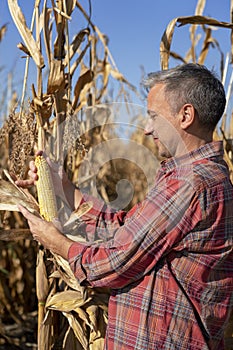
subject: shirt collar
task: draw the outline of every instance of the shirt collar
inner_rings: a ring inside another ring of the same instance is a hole
[[[161,164],[161,170],[165,172],[166,172],[170,171],[179,166],[189,164],[202,159],[219,158],[223,158],[224,151],[223,146],[223,141],[214,141],[204,145],[197,149],[190,152],[179,157],[173,157],[162,161]]]

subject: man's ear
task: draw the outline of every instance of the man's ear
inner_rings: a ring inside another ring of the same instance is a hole
[[[187,104],[183,105],[179,113],[180,119],[180,127],[184,130],[191,126],[194,123],[195,119],[196,112],[194,108],[191,104]]]

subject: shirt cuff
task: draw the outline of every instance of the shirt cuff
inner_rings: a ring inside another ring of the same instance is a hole
[[[76,278],[80,284],[80,285],[85,281],[87,277],[86,272],[82,265],[82,257],[85,250],[86,246],[80,243],[76,242],[74,242],[70,247],[68,253],[68,261],[71,268]]]

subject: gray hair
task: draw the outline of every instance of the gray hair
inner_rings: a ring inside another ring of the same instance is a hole
[[[167,100],[170,105],[172,113],[178,113],[181,107],[185,104],[190,103],[196,111],[201,125],[209,130],[213,130],[217,124],[224,112],[226,101],[224,88],[222,84],[215,74],[216,73],[210,71],[203,65],[188,63],[166,70],[150,73],[146,79],[142,82],[145,88],[149,89],[157,84],[161,83],[165,84],[165,95]]]

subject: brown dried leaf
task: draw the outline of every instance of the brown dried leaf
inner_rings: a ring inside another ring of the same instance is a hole
[[[52,27],[52,24],[49,23],[52,11],[52,10],[46,7],[46,2],[45,0],[42,16],[43,14],[43,30],[45,47],[49,65],[50,67],[50,63],[52,59],[51,46]]]
[[[75,86],[74,93],[74,98],[72,104],[73,109],[75,109],[77,105],[79,98],[80,98],[80,94],[84,87],[88,85],[88,84],[92,82],[94,75],[92,70],[90,69],[89,69],[84,72],[84,73],[80,75],[77,82]]]
[[[202,49],[198,59],[198,63],[200,64],[204,64],[205,59],[207,55],[209,47],[214,41],[211,35],[212,31],[211,28],[206,28],[205,30],[204,28],[206,36],[204,40]]]
[[[0,29],[0,42],[1,42],[6,32],[7,28],[7,24],[3,25]]]
[[[134,86],[130,83],[128,81],[123,75],[122,73],[121,73],[117,70],[112,68],[110,72],[113,78],[128,85],[132,90],[136,92],[136,90],[135,86]]]
[[[63,314],[67,319],[69,323],[69,324],[78,340],[82,346],[84,348],[81,350],[89,350],[89,345],[87,333],[86,328],[84,322],[78,322],[80,321],[76,319],[73,314],[65,312],[63,312]]]
[[[64,312],[70,312],[84,305],[89,301],[91,300],[90,298],[84,299],[82,293],[78,291],[68,290],[67,291],[59,292],[51,296],[51,297],[46,303],[46,308],[52,309]]]
[[[74,275],[67,260],[63,259],[61,256],[54,254],[55,262],[60,275],[60,276],[68,286],[77,291],[83,294],[84,292],[84,287],[81,287]]]
[[[197,27],[196,25],[192,25],[190,28],[190,32],[191,46],[190,50],[191,56],[193,62],[196,62],[196,58],[195,49],[197,41],[195,39],[195,35]],[[202,13],[203,13],[206,1],[204,0],[199,0],[196,7],[195,14],[196,15],[202,15]]]
[[[32,236],[30,230],[26,228],[24,230],[24,228],[22,229],[8,229],[6,230],[0,229],[0,241],[18,241],[23,239],[27,239],[31,240],[32,238]]]
[[[48,295],[49,289],[48,279],[45,265],[44,260],[44,251],[41,249],[39,249],[37,258],[36,275],[36,280],[37,282],[36,287],[37,297],[39,302],[45,302]]]
[[[60,61],[52,59],[50,63],[50,70],[49,75],[47,88],[47,92],[48,94],[52,94],[57,91],[65,88],[65,81],[64,68]]]
[[[31,56],[34,60],[38,68],[43,68],[44,66],[44,60],[42,55],[35,40],[34,39],[32,34],[29,28],[27,27],[25,18],[19,6],[18,5],[17,0],[8,0],[8,6],[13,20],[20,34],[24,41],[25,45],[30,53]]]
[[[25,55],[31,56],[30,53],[27,48],[23,43],[19,43],[18,45],[17,43],[17,47],[22,51],[25,53],[27,54]]]
[[[90,29],[88,28],[84,28],[86,29],[81,30],[74,38],[71,44],[70,45],[69,51],[66,55],[64,62],[64,66],[67,66],[68,62],[68,60],[71,60],[77,51],[83,41],[85,37],[85,36],[89,36],[90,32]]]
[[[66,0],[66,10],[68,15],[70,16],[72,13],[76,5],[76,0]]]
[[[173,37],[175,27],[178,22],[180,24],[177,26],[183,26],[187,24],[205,25],[203,24],[205,24],[219,27],[232,29],[233,27],[233,23],[222,22],[217,20],[213,18],[208,18],[210,17],[195,15],[197,16],[178,17],[171,20],[164,32],[161,40],[160,47],[160,53],[161,67],[162,69],[166,69],[168,68],[168,64],[170,53],[171,42]]]
[[[15,185],[9,182],[2,179],[0,179],[0,210],[15,211],[19,211],[18,207],[18,203],[25,207],[30,211],[34,213],[38,213],[39,211],[38,205],[29,197],[24,193]]]

